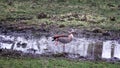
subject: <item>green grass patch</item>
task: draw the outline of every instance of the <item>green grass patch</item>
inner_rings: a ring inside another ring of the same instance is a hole
[[[79,61],[73,60],[73,61],[62,58],[40,58],[34,59],[36,58],[32,59],[34,58],[24,58],[20,59],[6,58],[0,58],[0,68],[119,68],[120,64],[119,66],[119,63],[115,63],[113,64],[105,62],[97,62],[83,61]]]
[[[0,0],[0,20],[8,18],[12,18],[27,17],[32,17],[36,20],[31,19],[28,23],[31,21],[33,23],[41,23],[47,21],[49,23],[53,22],[51,23],[57,22],[54,24],[65,24],[66,26],[81,27],[79,26],[85,27],[89,26],[96,25],[96,27],[100,27],[105,29],[116,30],[120,30],[120,25],[119,27],[120,21],[120,0],[23,0],[25,1],[21,0]],[[55,15],[60,16],[58,15],[63,15],[69,13],[76,13],[87,14],[91,16],[92,18],[92,20],[96,21],[96,23],[92,23],[88,21],[79,21],[76,19],[69,21],[65,19],[65,21],[53,21],[49,19],[45,19],[44,21],[40,19],[40,20],[36,18],[37,14],[41,12],[43,12],[49,15],[50,16]],[[114,17],[115,17],[115,19],[114,21],[109,18]],[[13,4],[9,5],[9,1],[13,2],[11,3]],[[111,26],[113,25],[114,25],[112,29]],[[103,20],[101,22],[101,19],[105,19]]]

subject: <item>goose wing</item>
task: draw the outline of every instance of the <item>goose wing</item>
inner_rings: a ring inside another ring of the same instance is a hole
[[[68,43],[73,40],[67,37],[59,37],[58,40],[60,42],[66,44],[64,43]]]
[[[63,35],[55,35],[51,38],[53,38],[52,42],[53,41],[61,37],[68,37],[68,35],[67,35],[61,34]]]

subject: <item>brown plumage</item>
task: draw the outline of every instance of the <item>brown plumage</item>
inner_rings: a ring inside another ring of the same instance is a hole
[[[59,35],[57,35],[53,36],[53,41],[58,41],[65,44],[66,43],[68,43],[72,41],[73,37],[73,33],[72,32],[68,34],[70,35],[63,35],[65,34]]]
[[[71,32],[67,35],[62,34],[60,35],[54,35],[53,37],[53,41],[56,41],[56,46],[58,42],[60,42],[64,44],[63,47],[63,53],[65,50],[65,44],[70,43],[72,40],[74,36],[73,37],[73,32]]]
[[[58,38],[63,37],[68,37],[68,35],[61,34],[63,35],[55,35],[53,36],[53,40],[51,41],[56,41]]]

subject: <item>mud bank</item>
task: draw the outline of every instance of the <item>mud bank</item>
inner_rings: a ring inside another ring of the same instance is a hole
[[[70,31],[71,29],[75,29],[76,33],[73,35],[76,37],[82,37],[94,39],[105,40],[120,40],[120,31],[118,30],[107,30],[97,27],[83,28],[73,27],[61,25],[55,24],[40,23],[42,24],[38,23],[40,24],[29,24],[25,22],[23,21],[25,20],[21,20],[16,23],[12,23],[9,21],[1,21],[0,24],[0,33],[3,34],[13,35],[17,35],[17,34],[21,35],[25,36],[23,35],[29,36],[31,35],[35,37],[39,37],[44,36],[49,37],[54,35],[55,34],[67,34],[69,30]]]

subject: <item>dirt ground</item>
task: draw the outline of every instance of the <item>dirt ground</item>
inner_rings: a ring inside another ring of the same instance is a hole
[[[61,25],[55,24],[40,23],[38,24],[28,24],[25,22],[21,22],[24,20],[21,20],[17,21],[17,23],[9,23],[12,21],[0,21],[0,33],[4,34],[15,35],[17,33],[21,34],[21,35],[25,34],[23,35],[31,35],[35,37],[47,36],[46,37],[52,36],[56,34],[68,34],[68,30],[69,32],[72,28],[73,30],[74,28],[75,32],[74,36],[77,37],[83,37],[96,39],[105,40],[120,40],[120,31],[116,30],[106,30],[98,27],[84,28],[74,27]]]

